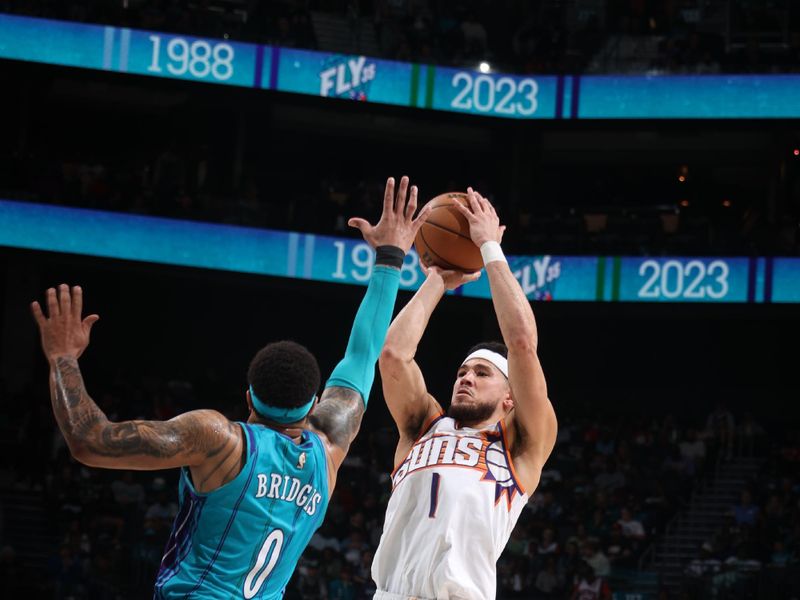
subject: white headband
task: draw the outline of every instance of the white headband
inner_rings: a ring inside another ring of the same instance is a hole
[[[469,355],[466,358],[462,363],[462,365],[471,360],[478,358],[483,359],[489,362],[499,369],[503,373],[506,378],[508,378],[508,366],[507,359],[500,354],[490,350],[483,348],[473,352]]]

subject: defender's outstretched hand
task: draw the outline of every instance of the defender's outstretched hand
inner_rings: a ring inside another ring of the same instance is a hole
[[[417,186],[412,186],[408,195],[409,177],[402,176],[399,187],[395,198],[395,180],[391,177],[387,180],[384,197],[382,214],[378,223],[374,226],[364,219],[355,217],[348,220],[348,225],[360,230],[365,240],[374,248],[385,245],[400,247],[404,252],[408,252],[414,241],[417,232],[428,216],[431,209],[429,204],[422,208],[416,218],[412,218],[417,208]]]
[[[38,301],[32,302],[31,307],[34,318],[40,330],[42,347],[48,361],[52,361],[58,357],[70,357],[79,358],[88,345],[92,326],[100,319],[96,313],[82,319],[82,307],[83,303],[82,290],[78,285],[71,288],[65,284],[61,284],[58,289],[50,288],[46,291],[47,314],[46,317]]]
[[[479,248],[487,241],[501,242],[506,227],[499,224],[499,218],[494,208],[489,201],[476,191],[469,187],[467,193],[469,208],[460,203],[453,204],[469,222],[471,239]]]

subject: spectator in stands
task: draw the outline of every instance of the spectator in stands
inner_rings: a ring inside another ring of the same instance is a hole
[[[752,495],[750,491],[746,489],[741,491],[739,504],[733,507],[732,512],[736,525],[753,526],[758,522],[760,512],[758,506],[754,505]]]
[[[715,409],[708,415],[706,426],[707,431],[717,443],[720,450],[725,458],[729,458],[732,456],[735,431],[735,423],[733,415],[727,408],[724,402],[720,400],[716,404]]]
[[[752,413],[748,412],[744,414],[742,421],[737,427],[737,433],[739,454],[744,457],[754,457],[765,432],[762,426],[754,420]]]
[[[576,543],[569,540],[565,545],[563,553],[558,558],[557,566],[559,578],[561,582],[568,582],[572,584],[575,577],[578,572],[583,561]]]
[[[133,471],[122,471],[119,478],[115,479],[111,485],[111,489],[115,502],[124,509],[136,510],[144,503],[145,495],[144,489],[142,485],[134,480],[134,475]]]
[[[331,581],[339,576],[345,564],[338,553],[328,546],[322,552],[322,556],[320,561],[322,574],[326,581]]]
[[[537,573],[534,586],[537,593],[535,597],[544,600],[553,599],[557,597],[557,593],[561,585],[561,581],[558,575],[556,567],[556,562],[554,557],[550,556],[547,559],[543,568]]]
[[[344,566],[341,570],[337,577],[330,581],[328,588],[328,600],[355,600],[357,591],[356,586],[352,579],[352,574],[349,566]]]
[[[626,482],[625,475],[619,470],[617,461],[612,458],[608,458],[603,464],[602,471],[595,477],[594,482],[598,489],[605,491],[614,491],[625,486]]]
[[[469,12],[463,20],[460,27],[464,43],[464,56],[472,58],[485,58],[487,53],[488,45],[488,38],[486,30],[474,12]]]
[[[56,590],[56,598],[65,598],[84,597],[86,593],[85,578],[85,569],[79,557],[73,548],[66,544],[61,546],[58,555],[52,558],[49,565],[51,574],[55,582]]]
[[[636,567],[635,560],[635,553],[632,543],[622,535],[622,527],[616,522],[611,529],[608,539],[605,544],[605,555],[607,556],[612,567],[617,567],[632,568]]]
[[[611,591],[606,581],[596,575],[591,566],[584,562],[569,600],[610,600],[612,596]]]
[[[796,558],[794,552],[786,547],[782,540],[776,540],[773,544],[772,552],[770,553],[769,562],[770,565],[780,567],[785,567],[795,562]]]
[[[309,542],[309,546],[318,551],[322,551],[326,548],[331,548],[338,552],[340,548],[339,540],[331,533],[331,520],[325,520]]]
[[[148,506],[144,515],[146,526],[151,527],[160,533],[168,531],[177,513],[178,509],[177,504],[170,499],[175,496],[167,488],[163,478],[158,477],[153,481],[152,488],[156,496],[156,500]]]
[[[633,541],[643,541],[646,535],[642,522],[634,518],[631,509],[627,507],[624,507],[621,512],[621,518],[616,522],[621,528],[621,533],[624,538]]]
[[[688,461],[692,462],[694,472],[701,470],[702,464],[706,456],[706,449],[705,442],[699,438],[697,431],[694,429],[689,429],[686,434],[686,438],[679,443],[680,452],[682,457]]]
[[[559,544],[555,538],[555,534],[553,529],[548,527],[543,530],[542,537],[538,543],[536,551],[537,555],[541,557],[558,554],[560,550]]]
[[[302,559],[298,566],[298,570],[296,579],[297,585],[297,590],[301,600],[324,600],[328,598],[328,590],[325,581],[321,575],[319,567],[319,561],[316,557],[315,558]]]
[[[358,589],[360,596],[368,598],[372,598],[377,590],[371,575],[371,568],[374,555],[373,550],[366,550],[361,557],[361,562],[356,567],[353,575],[353,579]]]
[[[606,577],[609,575],[611,566],[608,558],[599,547],[597,542],[593,541],[589,541],[584,544],[581,549],[581,554],[584,560],[591,568],[594,574],[600,577]]]

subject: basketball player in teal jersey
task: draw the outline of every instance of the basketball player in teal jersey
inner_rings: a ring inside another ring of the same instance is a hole
[[[375,365],[390,321],[399,285],[401,263],[428,211],[424,208],[414,220],[418,191],[412,186],[407,201],[408,178],[403,177],[395,198],[393,178],[387,181],[381,219],[375,227],[362,219],[350,219],[350,225],[359,229],[366,241],[376,249],[376,264],[366,293],[357,313],[344,357],[335,368],[317,404],[320,375],[316,360],[304,347],[292,342],[276,342],[260,350],[250,363],[246,396],[250,414],[246,423],[233,423],[214,410],[195,410],[166,421],[110,422],[87,393],[77,360],[89,344],[90,331],[98,315],[82,316],[82,288],[64,285],[46,292],[47,316],[36,301],[32,307],[50,369],[51,401],[55,417],[74,458],[89,466],[118,469],[155,470],[180,466],[180,506],[155,585],[155,598],[230,599],[281,598],[302,551],[323,520],[339,468],[360,425],[374,377]]]

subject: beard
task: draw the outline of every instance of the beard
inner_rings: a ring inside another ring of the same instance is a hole
[[[451,404],[448,409],[447,416],[461,423],[479,423],[489,418],[494,413],[496,406],[490,403],[470,404]]]

